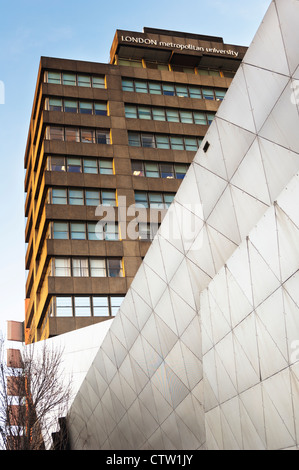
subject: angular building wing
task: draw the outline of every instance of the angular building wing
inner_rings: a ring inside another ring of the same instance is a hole
[[[70,410],[68,420],[72,449],[298,449],[299,306],[298,285],[299,247],[299,151],[298,128],[299,3],[295,0],[273,0],[219,110],[176,195],[89,369]]]

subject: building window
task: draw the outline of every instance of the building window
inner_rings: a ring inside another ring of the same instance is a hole
[[[106,267],[105,260],[103,259],[90,259],[90,276],[93,277],[105,277],[106,275]]]
[[[210,113],[202,111],[202,112],[197,111],[174,109],[176,108],[166,108],[148,107],[135,105],[131,105],[125,104],[125,117],[130,118],[149,119],[158,121],[179,122],[190,124],[194,124],[205,125],[211,124],[215,116],[215,113],[211,112]]]
[[[51,229],[48,234],[54,239],[63,240],[61,239],[84,240],[88,240],[92,241],[99,240],[105,240],[114,241],[119,239],[119,234],[118,223],[110,222],[106,222],[104,225],[99,222],[61,222],[56,221],[51,223]]]
[[[80,101],[76,100],[64,99],[51,97],[45,99],[45,109],[49,111],[59,111],[69,113],[79,113],[83,114],[96,115],[107,116],[107,102]]]
[[[72,303],[72,297],[56,297],[56,316],[59,317],[71,317],[73,316]]]
[[[181,150],[196,151],[199,147],[203,139],[200,137],[176,136],[167,135],[159,134],[148,134],[128,131],[128,141],[130,146],[135,146],[151,148]]]
[[[113,164],[113,160],[108,158],[81,158],[77,157],[49,156],[48,159],[47,168],[51,171],[63,171],[79,173],[100,174],[110,175],[114,174]]]
[[[71,239],[76,240],[85,240],[86,238],[86,230],[85,223],[77,223],[74,222],[70,223],[70,233]]]
[[[140,93],[161,94],[169,96],[173,96],[197,99],[202,99],[223,100],[226,92],[226,88],[215,88],[217,87],[206,88],[201,86],[170,83],[166,83],[135,79],[123,78],[122,81],[122,87],[123,91]]]
[[[92,316],[99,317],[106,317],[115,316],[117,313],[125,296],[123,295],[110,296],[106,295],[100,296],[85,296],[57,296],[53,298],[54,310],[56,317],[88,317]]]
[[[148,241],[153,240],[158,230],[159,226],[159,224],[155,223],[144,223],[140,222],[138,227],[139,239]]]
[[[52,188],[52,195],[50,199],[52,204],[61,204],[80,205],[97,206],[100,204],[107,206],[116,206],[116,192],[112,190],[93,190],[73,188]]]
[[[107,268],[108,276],[111,277],[123,277],[122,259],[108,259],[107,262]]]
[[[60,276],[58,277],[64,276],[62,277],[67,277],[71,276],[70,261],[69,259],[63,258],[56,258],[55,261],[55,276]]]
[[[74,142],[92,143],[107,144],[111,143],[110,135],[110,131],[106,129],[95,129],[77,128],[65,127],[67,128],[52,126],[47,126],[45,135],[47,140],[54,140]]]
[[[55,84],[60,84],[72,86],[76,86],[76,85],[84,87],[102,88],[106,88],[105,81],[105,77],[101,75],[102,76],[94,76],[71,73],[63,72],[46,71],[44,77],[45,82]]]
[[[136,207],[141,207],[159,209],[167,209],[170,205],[174,198],[175,194],[173,193],[161,193],[141,191],[135,191],[135,203]]]
[[[72,259],[72,275],[76,277],[88,277],[89,275],[88,260],[86,259]]]

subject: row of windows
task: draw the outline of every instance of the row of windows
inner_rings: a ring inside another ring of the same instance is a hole
[[[44,77],[45,83],[60,84],[74,86],[88,87],[99,88],[105,88],[105,77],[101,75],[101,76],[90,75],[65,72],[46,71]]]
[[[197,151],[203,139],[204,138],[198,137],[176,136],[161,134],[140,133],[136,132],[130,132],[129,130],[128,135],[129,146],[152,148],[167,149],[180,150]]]
[[[64,222],[59,221],[55,222],[51,222],[50,232],[51,238],[61,240],[66,240],[70,239],[75,240],[101,240],[114,241],[119,239],[119,233],[118,224],[113,222],[107,223],[105,225],[102,232],[97,229],[97,222]],[[160,224],[153,222],[149,223],[145,222],[139,222],[137,225],[136,235],[139,240],[152,240],[157,232]],[[144,199],[139,202],[144,202]]]
[[[46,139],[49,140],[65,141],[72,142],[95,143],[100,144],[111,144],[110,131],[106,129],[93,129],[79,128],[67,127],[47,126],[46,131]]]
[[[51,315],[55,315],[57,317],[91,317],[89,316],[100,317],[115,316],[125,296],[118,295],[120,296],[68,296],[54,297],[50,309]]]
[[[188,169],[189,165],[185,164],[177,163],[168,163],[144,161],[132,160],[131,164],[132,168],[133,176],[143,176],[153,178],[181,179],[183,179]]]
[[[135,203],[136,207],[154,208],[159,209],[167,209],[171,204],[175,196],[175,193],[162,193],[142,191],[135,191]]]
[[[152,94],[192,98],[199,99],[213,100],[222,101],[224,98],[226,93],[226,89],[221,89],[191,85],[179,84],[165,83],[146,80],[130,79],[122,79],[122,87],[123,91],[142,93],[148,93]]]
[[[60,277],[124,277],[124,272],[122,263],[122,259],[116,258],[56,258],[52,260],[52,275]]]
[[[97,226],[98,222],[71,222],[55,221],[51,222],[50,231],[50,236],[52,239],[65,240],[101,240],[114,241],[119,239],[119,233],[118,224],[113,222],[108,222],[103,226],[103,230],[98,230]]]
[[[75,188],[52,188],[49,193],[49,203],[56,204],[82,205],[91,206],[97,206],[101,204],[107,206],[116,206],[116,192],[108,190],[91,190]]]
[[[234,72],[228,71],[223,71],[218,69],[214,69],[194,67],[190,67],[171,64],[152,62],[146,61],[142,59],[120,59],[120,57],[117,61],[117,65],[129,66],[137,68],[147,68],[154,69],[171,71],[187,73],[191,73],[201,75],[217,76],[226,77],[230,77],[230,78],[234,76]]]
[[[211,112],[196,111],[175,109],[176,108],[166,108],[145,106],[131,105],[125,104],[125,114],[126,118],[137,118],[147,120],[163,121],[174,122],[178,122],[190,124],[209,125],[211,124],[216,114]]]
[[[45,110],[52,111],[58,111],[70,113],[77,113],[93,115],[98,115],[107,116],[107,102],[99,102],[83,101],[66,99],[58,98],[46,98],[45,103]]]
[[[113,159],[99,158],[100,159],[94,158],[93,159],[87,158],[74,157],[56,156],[49,156],[47,160],[47,169],[51,171],[58,171],[79,173],[98,174],[110,175],[114,174],[113,165]]]

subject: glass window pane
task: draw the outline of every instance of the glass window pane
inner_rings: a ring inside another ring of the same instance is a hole
[[[90,275],[93,277],[105,277],[106,275],[106,269],[105,260],[103,259],[90,259]]]
[[[116,206],[116,195],[115,191],[102,191],[102,204],[108,206]]]
[[[94,106],[94,111],[95,115],[102,115],[107,116],[107,104],[105,103],[95,103]]]
[[[81,259],[73,259],[72,262],[72,272],[73,276],[78,277],[89,277],[88,260],[83,258]]]
[[[66,170],[65,163],[65,158],[63,157],[50,157],[50,167],[52,171],[64,171]]]
[[[175,90],[174,85],[166,84],[162,84],[163,94],[165,95],[174,96],[175,94]]]
[[[71,142],[78,142],[80,141],[79,134],[79,129],[77,128],[66,128],[65,131],[65,140]]]
[[[101,174],[113,174],[113,161],[109,159],[101,159],[99,163],[100,173]]]
[[[161,84],[159,83],[153,82],[149,82],[148,87],[149,85],[149,92],[152,94],[157,94],[161,95],[162,91],[161,93]]]
[[[189,92],[190,98],[202,99],[202,96],[201,89],[198,87],[189,86]]]
[[[89,129],[81,129],[81,142],[84,143],[93,143],[94,141],[94,131]]]
[[[156,135],[156,144],[157,148],[164,149],[169,149],[170,147],[169,139],[168,136],[158,135]]]
[[[163,199],[162,194],[156,193],[149,193],[149,203],[151,208],[163,208]]]
[[[180,121],[183,123],[193,123],[193,116],[191,111],[180,111]]]
[[[103,131],[97,130],[96,133],[96,143],[101,144],[110,144],[110,135],[109,131]]]
[[[51,126],[47,128],[47,139],[52,140],[64,141],[64,128],[60,127],[53,127]]]
[[[77,101],[71,100],[64,100],[64,111],[66,112],[73,113],[77,113]]]
[[[92,103],[88,102],[80,102],[79,105],[79,112],[83,114],[92,114],[93,112],[93,107]]]
[[[203,97],[204,99],[213,100],[214,98],[214,94],[213,89],[211,89],[203,88],[202,91]]]
[[[107,223],[105,227],[105,240],[118,240],[118,225],[115,223]]]
[[[138,115],[139,119],[143,119],[150,120],[151,118],[151,112],[150,108],[146,107],[143,107],[139,106],[138,109]]]
[[[63,73],[63,85],[68,85],[75,86],[76,84],[76,76],[75,74]]]
[[[78,75],[78,86],[87,87],[91,87],[91,78],[88,76],[82,75]]]
[[[122,87],[123,91],[128,91],[133,92],[134,90],[134,84],[133,80],[127,79],[122,79]]]
[[[72,205],[84,205],[84,199],[83,190],[79,189],[69,189],[69,204]]]
[[[145,171],[146,177],[150,177],[159,178],[159,167],[158,163],[152,163],[146,162],[145,165]]]
[[[85,235],[85,224],[83,223],[71,223],[70,225],[71,235],[71,239],[74,239],[85,240],[86,236]]]
[[[62,99],[59,99],[49,98],[49,110],[52,111],[62,111]]]
[[[88,239],[91,240],[98,240],[98,238],[96,232],[96,227],[97,223],[95,222],[90,222],[92,223],[88,223],[87,227],[88,233]],[[84,234],[85,236],[85,233]]]
[[[98,172],[97,164],[97,160],[95,159],[88,159],[84,158],[83,163],[84,173],[97,174]]]
[[[94,297],[92,298],[93,302],[93,315],[96,316],[105,316],[105,317],[110,315],[109,310],[108,298],[106,297]]]
[[[183,164],[175,164],[174,166],[175,170],[175,174],[177,179],[183,179],[187,171],[187,165]]]
[[[213,121],[215,117],[215,114],[213,113],[207,113],[207,118],[209,126]]]
[[[166,111],[167,121],[172,122],[179,122],[179,114],[177,110],[173,109],[167,109]]]
[[[196,151],[198,148],[198,143],[196,138],[187,137],[183,140],[185,141],[185,146],[186,150],[191,151]]]
[[[79,158],[69,158],[68,156],[67,161],[67,170],[68,172],[72,172],[81,173],[82,170],[81,165],[81,159]]]
[[[140,134],[131,132],[128,132],[128,141],[130,146],[136,146],[140,147],[141,145],[141,143]]]
[[[64,258],[56,258],[55,261],[55,276],[62,277],[68,277],[71,275],[70,266],[70,259]]]
[[[175,195],[170,193],[168,194],[164,194],[164,199],[165,207],[168,208],[172,202],[175,196]]]
[[[56,239],[68,239],[68,223],[64,222],[54,222],[53,225],[53,238]]]
[[[126,105],[125,106],[125,117],[128,118],[137,118],[137,110],[136,106]]]
[[[108,276],[111,277],[123,277],[122,262],[120,259],[108,259],[107,262],[108,272]]]
[[[135,80],[135,91],[139,93],[147,93],[148,91],[147,82],[143,81]]]
[[[96,191],[86,190],[86,205],[91,206],[98,206],[100,203],[100,191]]]
[[[48,71],[47,74],[47,82],[50,83],[57,84],[61,84],[61,73],[59,72],[52,72]]]
[[[148,206],[148,202],[147,193],[146,192],[136,191],[135,192],[135,206],[138,207],[150,207]]]
[[[114,316],[116,315],[119,309],[124,298],[124,296],[120,296],[116,297],[112,296],[110,299],[111,305],[111,315]]]
[[[162,164],[160,165],[161,171],[161,177],[164,178],[173,179],[174,177],[174,169],[172,164]]]
[[[162,108],[152,108],[152,112],[153,120],[164,121],[166,120],[165,114],[165,110]]]
[[[188,97],[188,90],[187,86],[180,85],[176,85],[175,90],[176,88],[176,95],[179,97]]]
[[[139,239],[142,240],[149,240],[151,239],[150,228],[150,224],[144,222],[140,222],[142,223],[139,223],[139,228],[138,226],[139,232]]]
[[[143,163],[141,162],[132,160],[131,162],[132,170],[132,174],[135,176],[144,176]]]
[[[92,79],[92,86],[95,88],[105,88],[105,78],[103,77],[97,77],[93,76]]]
[[[155,148],[155,142],[154,135],[152,134],[142,134],[141,137],[141,141],[142,147],[151,148]]]
[[[73,316],[72,307],[72,298],[70,297],[56,297],[56,316],[59,317],[71,317]]]
[[[184,150],[184,145],[183,138],[181,137],[176,137],[170,136],[170,141],[172,150],[173,149],[180,150]]]
[[[226,92],[225,90],[217,90],[216,88],[215,92],[216,100],[221,101],[224,99]]]
[[[207,123],[207,121],[206,114],[204,112],[194,111],[194,120],[195,124],[204,125],[208,124]]]
[[[65,189],[52,188],[52,203],[55,204],[67,204],[67,190]]]
[[[75,316],[78,317],[82,317],[91,316],[91,309],[90,298],[88,297],[75,297],[74,300],[74,306]]]

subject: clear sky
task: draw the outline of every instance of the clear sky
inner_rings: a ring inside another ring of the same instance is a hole
[[[24,291],[25,279],[24,260],[25,254],[24,231],[25,226],[24,211],[24,154],[40,56],[45,56],[101,62],[108,62],[110,48],[116,29],[121,29],[142,32],[143,27],[150,27],[196,33],[223,37],[225,43],[249,46],[271,0],[168,0],[116,0],[112,1],[92,0],[52,0],[47,2],[40,0],[0,0],[1,25],[0,30],[0,80],[5,86],[5,103],[0,105],[0,173],[1,177],[0,192],[0,260],[0,329],[6,335],[6,320],[24,321]]]

